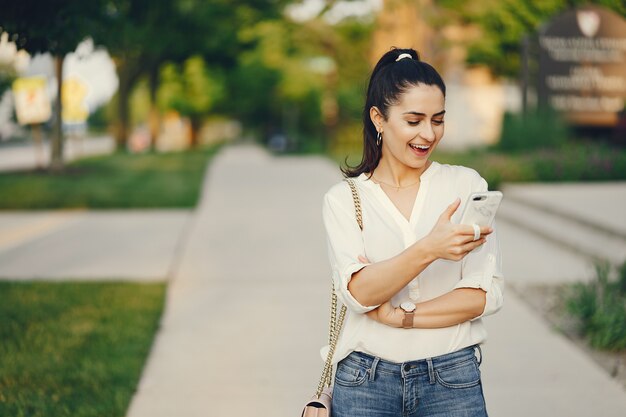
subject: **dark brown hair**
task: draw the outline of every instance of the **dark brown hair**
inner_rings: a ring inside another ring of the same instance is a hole
[[[419,84],[434,85],[440,89],[445,97],[446,87],[439,73],[429,64],[420,60],[419,55],[416,50],[392,48],[389,52],[385,53],[377,63],[370,77],[363,113],[363,155],[360,164],[354,167],[347,166],[341,170],[346,177],[355,177],[363,173],[372,173],[379,163],[382,154],[381,147],[376,144],[377,131],[370,117],[370,108],[376,106],[380,111],[385,119],[388,117],[388,107],[398,103],[400,96],[410,88]],[[396,61],[401,54],[409,54],[412,59],[404,58]]]

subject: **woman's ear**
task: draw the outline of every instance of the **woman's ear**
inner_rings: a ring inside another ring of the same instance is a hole
[[[382,132],[382,123],[384,119],[383,115],[380,111],[376,106],[372,106],[370,109],[370,118],[375,127],[378,132]]]

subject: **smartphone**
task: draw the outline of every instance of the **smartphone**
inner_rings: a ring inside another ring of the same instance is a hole
[[[466,225],[476,224],[480,226],[490,226],[494,219],[498,208],[501,202],[503,196],[500,191],[488,191],[484,192],[472,193],[467,200],[460,224],[468,224]]]

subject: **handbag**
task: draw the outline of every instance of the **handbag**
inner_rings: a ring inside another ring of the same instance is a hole
[[[317,390],[311,399],[306,403],[302,412],[301,417],[331,417],[332,387],[333,372],[332,367],[332,360],[346,312],[346,306],[342,305],[337,315],[337,296],[335,291],[334,284],[332,284],[329,330],[329,349]],[[349,184],[352,194],[355,209],[356,219],[360,229],[363,230],[362,213],[360,201],[357,188],[353,178],[344,180]]]

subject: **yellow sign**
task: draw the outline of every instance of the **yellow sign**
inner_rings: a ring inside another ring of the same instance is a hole
[[[29,77],[19,78],[15,80],[12,86],[15,100],[15,106],[18,123],[22,125],[43,123],[49,120],[51,116],[51,107],[49,98],[47,92],[47,82],[45,77]]]
[[[88,92],[88,86],[83,81],[76,77],[71,77],[63,81],[62,94],[62,107],[63,105],[62,118],[64,123],[85,123],[89,114],[88,108],[84,102]]]

